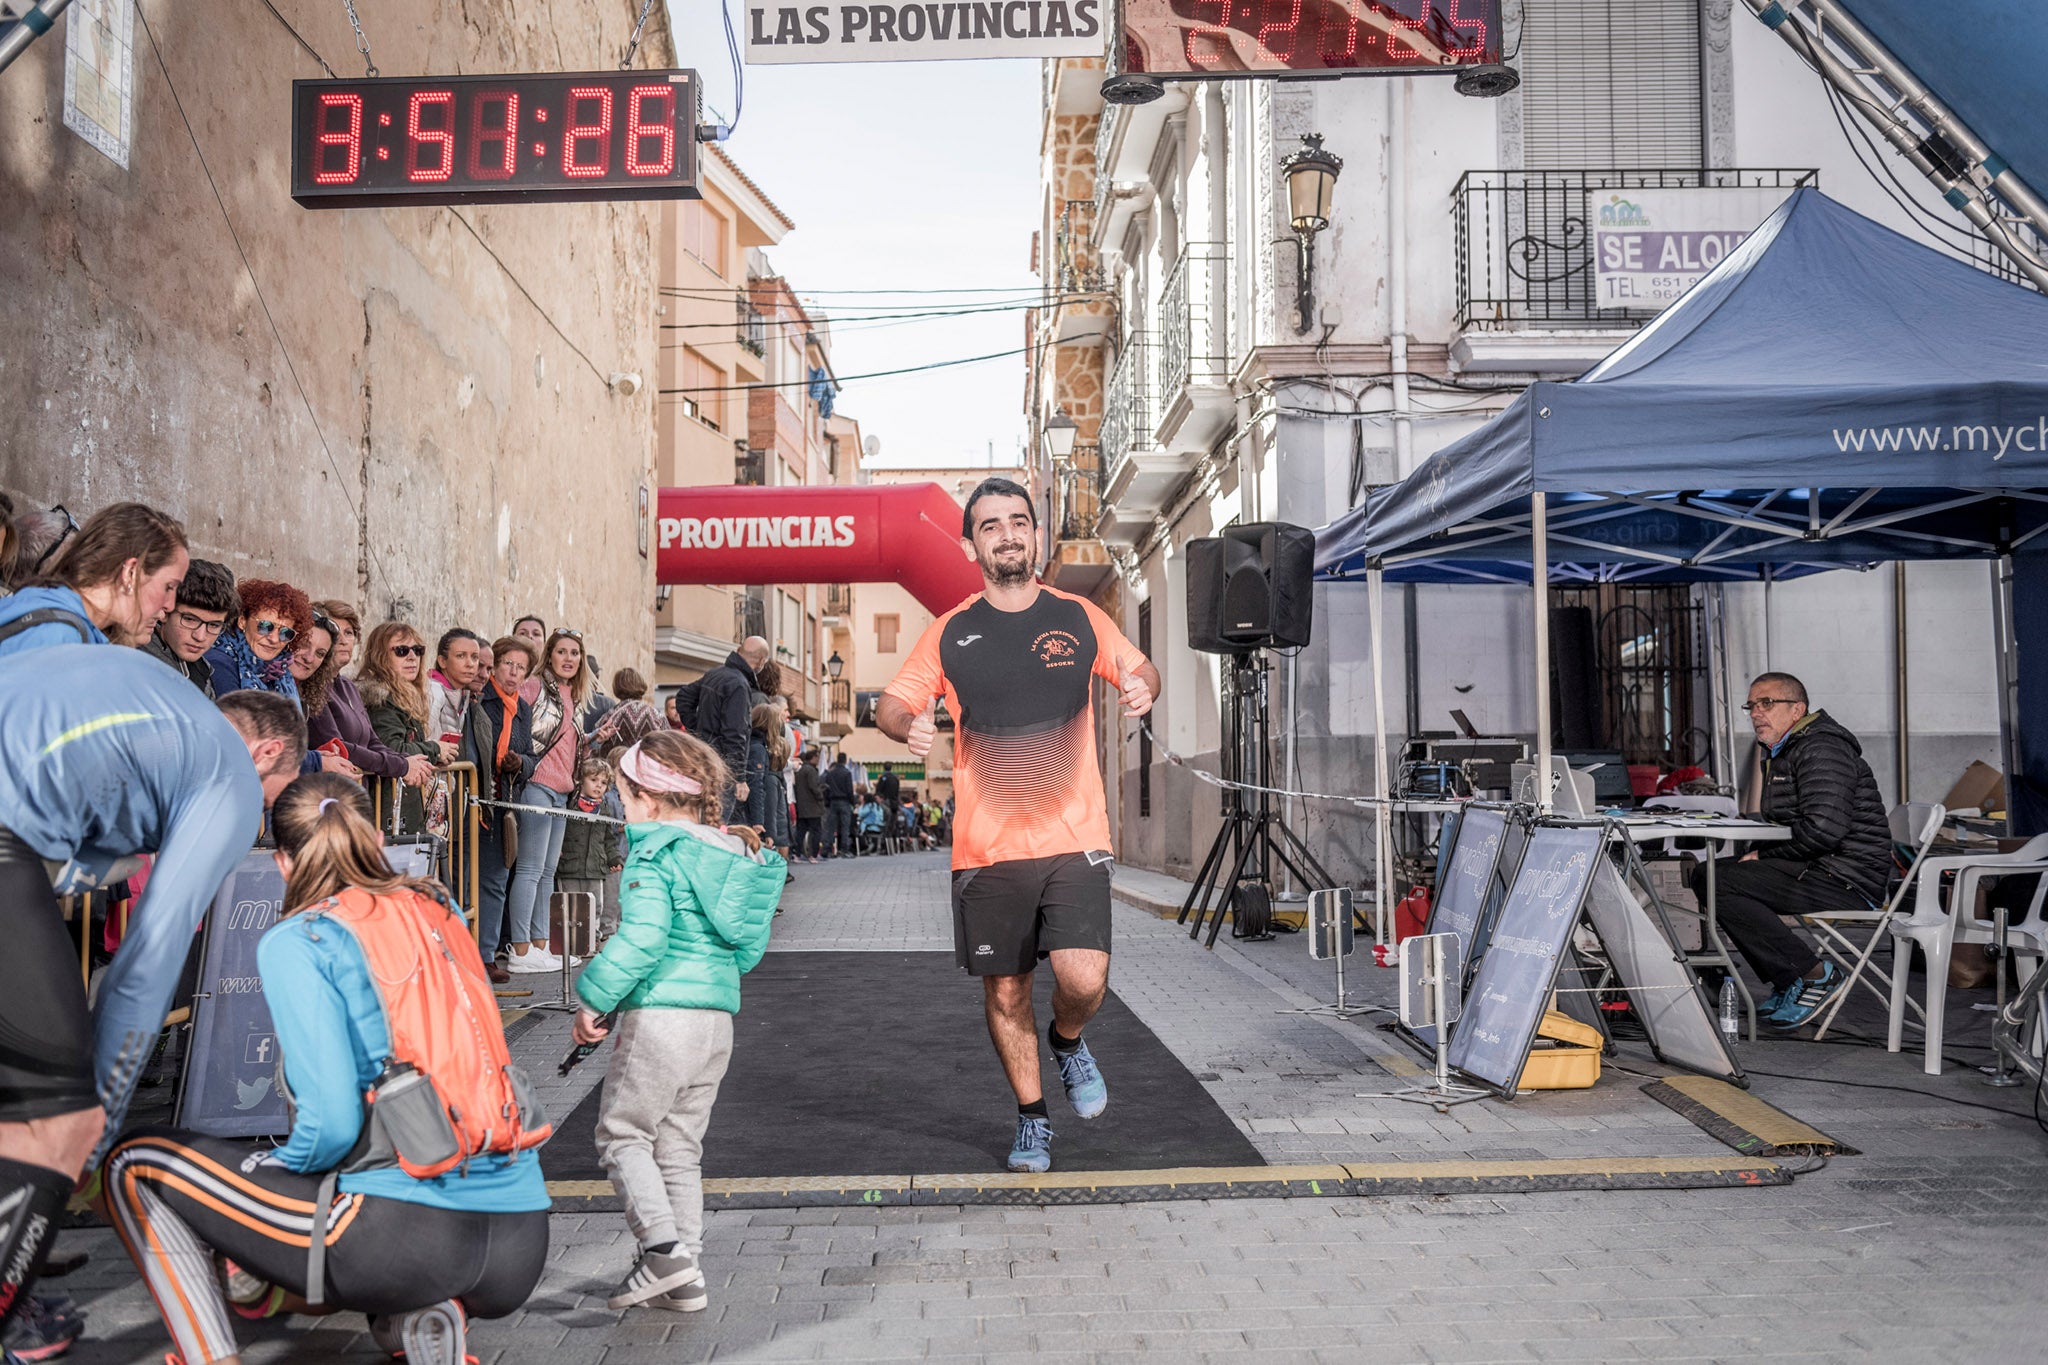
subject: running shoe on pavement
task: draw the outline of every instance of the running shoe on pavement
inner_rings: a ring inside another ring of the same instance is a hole
[[[523,954],[514,953],[507,965],[507,971],[516,974],[533,974],[560,970],[561,962],[550,955],[542,953],[538,950],[530,950]]]
[[[466,1314],[459,1302],[450,1299],[410,1313],[391,1315],[370,1315],[368,1321],[373,1341],[392,1358],[405,1360],[411,1365],[476,1365],[477,1357],[466,1352]]]
[[[1047,1119],[1032,1115],[1019,1115],[1016,1137],[1006,1165],[1010,1171],[1021,1173],[1045,1173],[1051,1166],[1051,1140],[1054,1135]]]
[[[1055,1053],[1068,1100],[1081,1119],[1093,1119],[1106,1109],[1108,1099],[1106,1083],[1086,1044],[1083,1040],[1072,1053]]]
[[[644,1252],[616,1294],[607,1299],[609,1308],[619,1309],[642,1305],[692,1284],[703,1285],[703,1275],[693,1256],[679,1250],[667,1254],[650,1251]]]
[[[4,1337],[4,1346],[7,1361],[37,1362],[57,1359],[67,1353],[84,1329],[84,1320],[67,1298],[54,1300],[31,1294],[27,1303],[7,1326]]]
[[[1832,999],[1845,982],[1844,973],[1831,961],[1823,961],[1823,976],[1817,980],[1800,979],[1789,989],[1780,1005],[1768,1018],[1773,1029],[1788,1031],[1805,1025]]]

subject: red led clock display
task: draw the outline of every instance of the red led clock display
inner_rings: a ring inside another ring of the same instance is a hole
[[[1161,76],[1216,76],[1314,72],[1440,70],[1500,61],[1501,0],[1124,0],[1122,10],[1126,71]]]
[[[310,208],[510,201],[534,202],[697,197],[697,80],[694,71],[633,71],[591,73],[294,81],[292,198]]]

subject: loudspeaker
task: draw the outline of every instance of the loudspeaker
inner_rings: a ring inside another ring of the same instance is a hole
[[[1229,654],[1264,648],[1307,645],[1311,637],[1314,536],[1308,529],[1284,523],[1255,523],[1226,528],[1219,536],[1192,540],[1186,543],[1189,645],[1196,651]]]

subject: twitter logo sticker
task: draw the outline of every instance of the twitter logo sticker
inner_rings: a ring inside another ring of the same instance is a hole
[[[237,1079],[235,1083],[238,1096],[237,1110],[244,1111],[253,1110],[263,1103],[271,1088],[272,1078],[266,1074],[253,1082],[247,1082]]]

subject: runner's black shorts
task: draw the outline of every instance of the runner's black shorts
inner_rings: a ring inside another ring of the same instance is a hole
[[[67,929],[42,858],[13,832],[0,827],[0,978],[0,1122],[21,1122],[94,1108],[99,1104],[94,1078],[91,1025],[77,947]]]
[[[1007,861],[953,872],[952,893],[957,964],[975,976],[1028,974],[1055,949],[1088,949],[1108,953],[1111,946],[1111,857],[1106,851]]]

